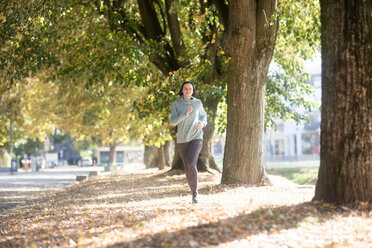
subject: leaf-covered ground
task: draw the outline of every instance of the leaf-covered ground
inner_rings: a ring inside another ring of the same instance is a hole
[[[0,247],[184,247],[372,247],[372,212],[369,205],[361,203],[358,208],[336,207],[328,204],[314,203],[310,202],[314,194],[314,187],[299,187],[289,184],[271,187],[249,187],[242,185],[219,185],[220,175],[200,173],[200,204],[191,204],[191,196],[183,174],[153,169],[144,169],[140,171],[107,173],[80,183],[69,186],[62,190],[42,196],[27,203],[0,213]]]

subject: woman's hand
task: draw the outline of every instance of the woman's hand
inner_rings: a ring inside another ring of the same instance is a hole
[[[189,113],[192,112],[193,108],[191,106],[189,107],[188,108],[185,114],[186,114],[187,117]]]
[[[198,130],[200,130],[204,127],[204,123],[203,125],[200,121],[198,124],[195,124],[195,128]]]

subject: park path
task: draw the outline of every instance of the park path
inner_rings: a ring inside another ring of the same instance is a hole
[[[221,174],[200,173],[200,202],[192,205],[189,189],[184,175],[173,171],[153,169],[142,169],[129,172],[121,171],[99,175],[69,186],[9,210],[0,212],[0,247],[162,247],[309,247],[370,247],[372,243],[372,212],[368,205],[361,204],[356,210],[345,206],[340,207],[318,202],[310,202],[314,194],[314,187],[299,187],[291,185],[254,187],[243,185],[220,185]]]
[[[20,205],[26,205],[29,201],[40,198],[49,194],[54,191],[59,190],[69,185],[76,183],[76,175],[87,175],[92,171],[96,171],[101,174],[104,173],[102,167],[87,167],[65,166],[49,169],[44,169],[43,171],[33,172],[18,172],[12,175],[8,172],[0,172],[0,212],[8,210]],[[269,175],[269,177],[274,186],[299,186],[284,177],[279,176]],[[146,168],[143,164],[137,163],[139,164],[130,164],[123,169],[120,173],[128,173]]]
[[[88,167],[66,166],[48,169],[36,172],[17,172],[12,175],[8,172],[0,172],[0,212],[13,208],[17,206],[27,204],[28,201],[40,198],[53,192],[61,189],[69,185],[76,183],[76,175],[89,175],[89,172],[95,171],[99,173],[103,171],[103,167]]]

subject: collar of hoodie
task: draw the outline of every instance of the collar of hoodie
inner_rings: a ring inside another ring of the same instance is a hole
[[[194,101],[195,98],[192,96],[191,96],[190,100],[188,100],[184,99],[184,98],[183,94],[182,96],[180,96],[179,100],[185,102],[190,102]]]

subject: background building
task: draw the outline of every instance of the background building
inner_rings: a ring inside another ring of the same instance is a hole
[[[133,147],[121,146],[117,146],[115,150],[113,161],[114,164],[123,165],[126,163],[130,163],[134,161],[141,162],[143,161],[144,149],[143,147]],[[97,164],[102,166],[108,164],[109,162],[109,147],[98,147],[95,152],[95,156],[97,159]]]
[[[304,123],[303,126],[297,125],[294,121],[286,122],[279,120],[276,122],[277,130],[271,129],[266,130],[264,137],[264,161],[305,160],[319,160],[320,144],[320,130],[321,112],[317,110],[309,113],[310,121],[309,123]],[[315,60],[306,64],[306,68],[311,74],[311,83],[315,89],[315,98],[320,106],[321,100],[321,65],[320,58],[316,58]]]

